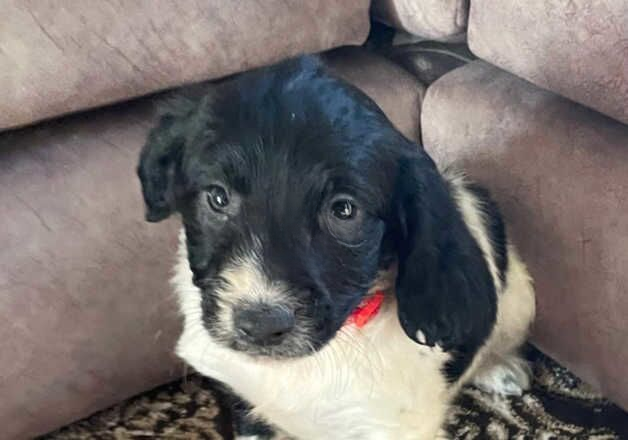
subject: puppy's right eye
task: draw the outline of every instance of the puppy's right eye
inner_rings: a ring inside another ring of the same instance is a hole
[[[210,206],[214,211],[221,212],[229,205],[230,201],[226,189],[221,186],[217,185],[213,185],[208,188],[207,193],[207,199]]]

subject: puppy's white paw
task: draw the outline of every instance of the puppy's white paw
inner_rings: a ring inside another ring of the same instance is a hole
[[[450,435],[446,430],[442,429],[440,429],[436,436],[436,440],[452,440],[451,436]]]
[[[472,383],[477,387],[486,392],[504,396],[521,396],[530,386],[530,378],[531,374],[529,366],[525,360],[515,355],[511,355],[500,359],[484,368],[474,377]]]
[[[282,433],[278,433],[270,437],[261,436],[257,435],[251,435],[237,436],[233,439],[235,440],[295,440],[290,437]]]

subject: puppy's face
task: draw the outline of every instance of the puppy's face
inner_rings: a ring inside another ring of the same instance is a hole
[[[153,132],[148,145],[162,145],[169,152],[159,160],[166,174],[155,179],[155,185],[168,185],[166,193],[181,214],[187,237],[188,255],[195,283],[201,290],[204,325],[213,338],[230,347],[254,355],[278,357],[301,356],[318,349],[331,339],[377,279],[378,272],[391,262],[383,250],[391,180],[391,158],[385,153],[384,133],[376,134],[380,110],[349,86],[327,76],[313,60],[303,60],[280,69],[258,72],[221,85],[211,95],[179,101]],[[154,172],[140,167],[145,193]]]
[[[235,349],[250,353],[277,356],[297,356],[318,348],[330,339],[341,326],[376,278],[380,261],[380,250],[385,228],[371,192],[376,190],[360,179],[357,169],[349,162],[356,156],[350,148],[335,146],[332,139],[322,139],[319,134],[309,133],[315,136],[308,143],[294,139],[287,143],[275,138],[276,143],[241,139],[218,140],[206,150],[208,154],[194,159],[203,177],[181,208],[186,229],[189,256],[196,284],[202,289],[204,322],[213,337]],[[295,127],[304,135],[305,127]]]
[[[237,350],[257,355],[296,356],[310,352],[331,339],[375,280],[380,264],[380,250],[385,229],[381,213],[381,188],[374,180],[375,158],[360,158],[364,150],[358,139],[351,139],[334,130],[326,114],[296,115],[300,108],[288,106],[285,110],[262,109],[261,114],[240,122],[236,117],[224,120],[224,126],[214,132],[212,141],[187,156],[194,169],[187,169],[184,175],[191,189],[180,205],[187,236],[188,252],[195,282],[203,291],[203,317],[207,329],[214,338]],[[267,124],[281,121],[281,126],[269,133],[257,117],[268,118]]]
[[[416,341],[419,328],[429,341],[458,334],[456,329],[466,329],[457,316],[471,316],[465,308],[450,319],[451,305],[471,303],[451,298],[467,294],[465,272],[474,269],[466,258],[482,261],[466,230],[431,159],[421,149],[398,133],[371,99],[349,85],[329,76],[315,58],[301,58],[225,81],[209,94],[202,93],[174,102],[151,133],[140,157],[139,173],[149,221],[160,221],[174,211],[180,212],[186,232],[189,263],[201,295],[202,317],[206,330],[217,341],[233,349],[253,355],[279,358],[305,356],[331,340],[385,269],[396,260],[400,264],[396,291],[402,328]],[[430,307],[440,313],[429,314]]]

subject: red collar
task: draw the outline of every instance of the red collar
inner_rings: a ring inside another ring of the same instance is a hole
[[[353,324],[360,328],[364,327],[370,320],[376,316],[379,311],[384,299],[384,291],[376,291],[375,293],[364,298],[358,306],[348,318],[345,324]]]

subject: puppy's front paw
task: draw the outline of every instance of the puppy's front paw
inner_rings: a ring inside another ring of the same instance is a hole
[[[442,429],[437,433],[436,440],[452,440],[452,438],[450,434],[444,429]]]
[[[526,361],[513,354],[496,362],[478,373],[473,380],[473,384],[477,387],[486,392],[504,396],[520,396],[530,387],[530,370]]]
[[[234,440],[295,440],[295,439],[286,435],[282,433],[276,433],[269,435],[236,435]]]

